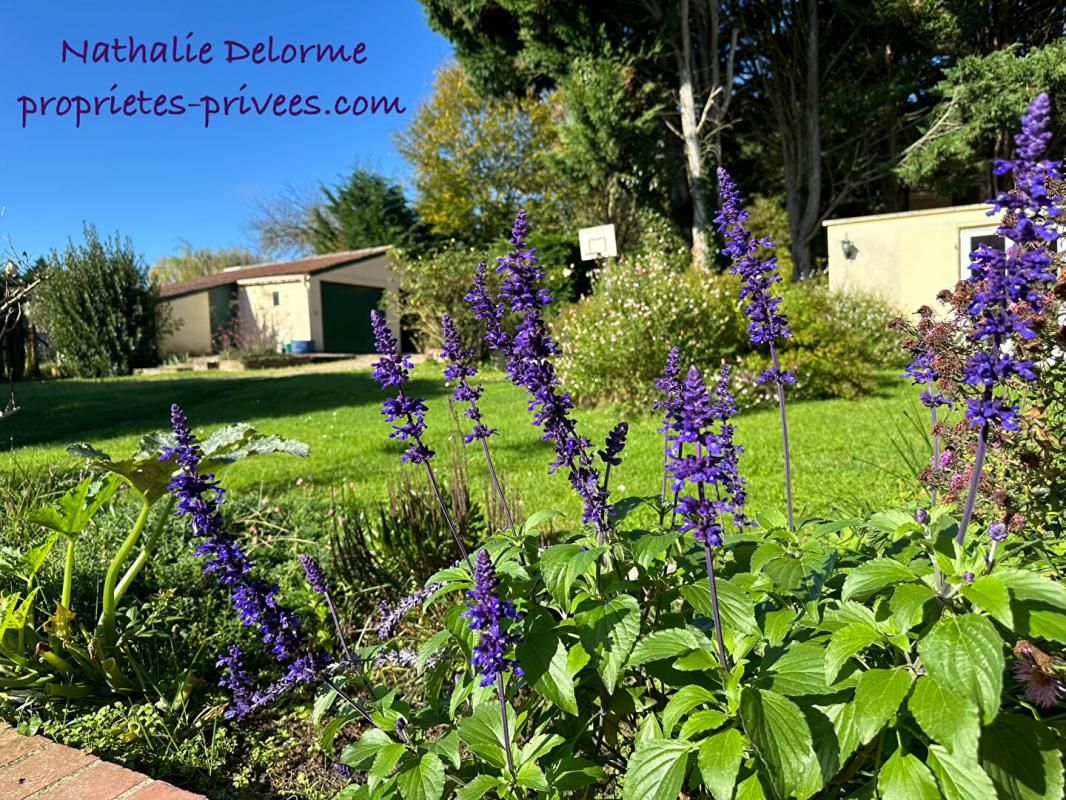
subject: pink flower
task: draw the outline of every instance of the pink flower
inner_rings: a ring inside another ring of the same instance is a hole
[[[939,464],[942,469],[946,469],[952,467],[955,463],[955,456],[952,450],[946,448],[940,455],[939,460]]]
[[[1025,685],[1025,698],[1041,708],[1051,708],[1057,704],[1064,691],[1064,687],[1061,680],[1053,673],[1042,668],[1027,658],[1023,657],[1016,660],[1014,664],[1014,676],[1017,681]]]

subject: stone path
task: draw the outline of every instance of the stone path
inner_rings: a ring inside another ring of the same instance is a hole
[[[39,736],[21,736],[15,729],[0,720],[0,800],[205,800],[204,796],[185,791],[135,772],[100,760],[96,757],[56,743]]]

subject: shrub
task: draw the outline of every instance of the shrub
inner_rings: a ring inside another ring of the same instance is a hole
[[[34,308],[47,332],[49,345],[56,353],[65,371],[80,377],[100,377],[128,374],[135,368],[153,365],[157,362],[158,337],[168,324],[159,302],[158,295],[130,241],[116,236],[101,241],[94,227],[85,225],[84,244],[78,245],[71,240],[62,254],[53,251],[50,257],[49,276],[34,299]]]
[[[677,271],[654,260],[634,269],[625,261],[603,270],[592,295],[563,311],[555,326],[565,350],[558,364],[562,379],[580,404],[615,403],[632,409],[649,407],[655,396],[654,382],[672,345],[680,347],[684,362],[712,369],[724,361],[739,364],[735,374],[737,397],[746,407],[772,400],[772,385],[757,386],[754,378],[769,366],[769,357],[764,352],[752,352],[737,295],[738,280],[730,275],[711,275],[699,270]],[[868,296],[830,292],[823,279],[782,286],[793,337],[784,341],[781,356],[784,368],[797,371],[798,381],[789,396],[805,399],[860,396],[876,388],[875,370],[901,363],[897,346],[883,332],[893,312],[888,305]]]

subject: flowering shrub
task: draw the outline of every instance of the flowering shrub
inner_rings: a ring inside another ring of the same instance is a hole
[[[620,797],[624,800],[878,796],[889,798],[1059,798],[1065,791],[1062,742],[1066,631],[1066,588],[1042,572],[1003,521],[965,525],[945,502],[884,510],[866,519],[812,519],[746,508],[743,452],[734,442],[736,408],[727,367],[712,381],[671,348],[656,383],[664,440],[664,483],[643,494],[615,497],[610,471],[624,459],[627,427],[619,423],[600,448],[581,433],[554,365],[560,350],[542,316],[552,300],[520,214],[512,233],[511,252],[499,260],[500,289],[490,292],[482,265],[466,298],[490,348],[503,355],[510,381],[527,392],[532,419],[556,456],[548,471],[562,473],[583,501],[583,518],[568,531],[546,536],[551,510],[515,519],[468,551],[441,502],[455,546],[456,565],[440,570],[413,596],[380,611],[376,643],[347,644],[338,624],[334,656],[300,642],[284,649],[281,677],[259,689],[231,650],[225,657],[232,715],[241,716],[306,682],[322,684],[315,708],[324,750],[333,755],[339,732],[358,725],[361,735],[336,755],[351,780],[339,800],[544,797]],[[174,415],[181,474],[171,482],[214,564],[230,563],[234,603],[277,654],[276,619],[295,620],[259,585],[246,609],[242,586],[255,583],[253,567],[214,522],[221,486],[197,470],[203,455],[181,417]],[[380,355],[374,375],[386,393],[382,411],[435,490],[432,438],[422,400],[410,394],[409,367],[379,317],[374,319]],[[749,247],[742,208],[727,198],[727,224],[754,345],[776,348],[786,337],[785,306],[774,293],[774,267]],[[1029,313],[1002,292],[1039,292],[1024,245],[973,279],[984,300],[969,306],[979,348],[985,348],[992,303],[1017,334]],[[469,446],[479,447],[490,472],[493,423],[477,407],[480,394],[468,349],[445,319],[447,375],[466,414]],[[968,404],[982,443],[993,406],[999,421],[1015,419],[1001,381],[986,381],[988,361],[973,355],[964,363],[981,400]],[[417,608],[437,608],[444,623],[428,637],[412,638],[400,622]],[[936,383],[943,373],[918,343],[910,377]],[[384,665],[420,676],[423,690],[411,694],[383,681]],[[779,396],[785,441],[785,369],[771,353],[766,380]],[[308,583],[335,613],[326,574],[304,558]],[[1038,185],[1021,182],[1012,209],[1039,195]],[[1011,352],[1013,377],[1027,378],[1020,353]],[[1016,230],[1037,209],[1029,205],[1012,222]],[[500,324],[508,313],[519,319],[514,332]],[[1028,119],[1026,134],[1040,137],[1040,124]]]

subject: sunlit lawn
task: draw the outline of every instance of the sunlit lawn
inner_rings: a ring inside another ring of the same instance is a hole
[[[299,479],[324,489],[344,483],[360,498],[381,496],[387,479],[398,474],[401,446],[387,438],[389,427],[380,413],[381,393],[367,371],[328,374],[206,373],[94,381],[71,380],[27,383],[18,388],[23,412],[0,424],[0,469],[34,474],[53,466],[76,470],[80,461],[64,451],[69,443],[86,440],[118,457],[131,453],[140,435],[167,426],[170,403],[181,403],[199,433],[236,420],[248,422],[265,432],[301,439],[312,447],[308,460],[278,455],[253,460],[226,474],[225,481],[232,491],[259,487],[284,492]],[[795,403],[789,410],[798,510],[817,515],[838,509],[853,512],[884,505],[917,492],[902,452],[918,457],[924,446],[921,436],[903,415],[914,408],[911,388],[886,376],[878,393],[862,400]],[[483,410],[488,422],[501,432],[491,440],[495,462],[508,483],[521,494],[526,510],[551,506],[571,513],[577,506],[563,474],[547,475],[551,452],[530,422],[524,394],[510,385],[501,373],[487,373]],[[750,486],[750,507],[756,511],[784,504],[779,422],[776,407],[743,414],[738,421],[738,438],[745,450],[741,464]],[[633,418],[624,464],[613,473],[612,485],[628,494],[656,494],[662,482],[662,445],[657,418]],[[444,453],[452,424],[439,366],[428,363],[417,368],[410,390],[427,398],[430,445]],[[616,412],[606,409],[578,412],[582,431],[599,443],[618,418]],[[470,452],[472,481],[482,482],[480,452]]]

